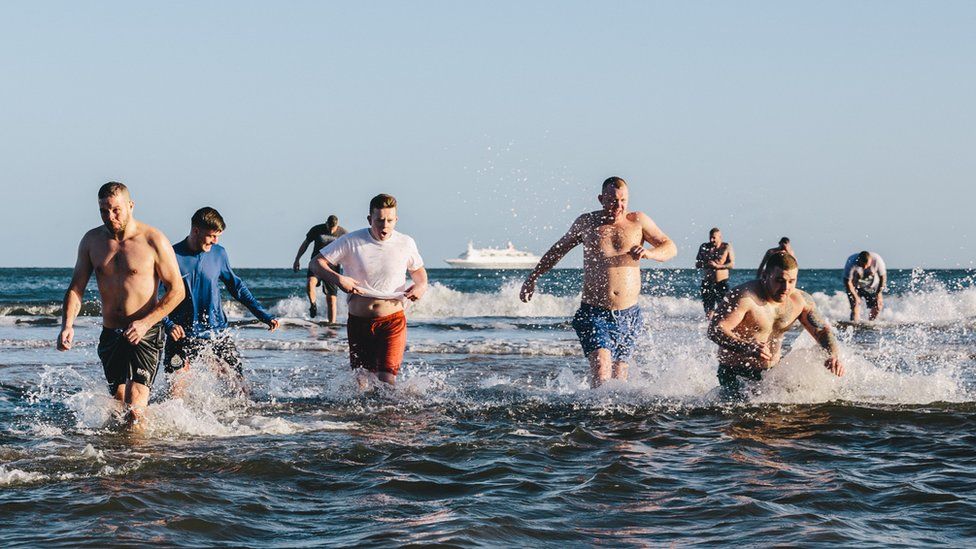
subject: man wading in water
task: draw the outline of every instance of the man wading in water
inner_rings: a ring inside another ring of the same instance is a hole
[[[184,288],[174,251],[169,241],[160,230],[133,219],[132,214],[134,205],[124,184],[110,181],[98,190],[98,203],[103,225],[88,231],[81,240],[71,281],[63,302],[62,328],[58,337],[57,348],[62,351],[68,351],[74,344],[73,323],[80,311],[83,296],[91,274],[95,274],[101,301],[103,327],[97,350],[111,394],[128,407],[127,420],[132,427],[145,411],[166,338],[160,321],[184,299]],[[167,292],[161,300],[157,297],[161,282]]]
[[[621,177],[611,177],[604,181],[599,199],[602,209],[580,215],[565,235],[546,252],[521,288],[520,299],[527,303],[534,293],[537,279],[552,268],[572,249],[583,243],[584,250],[582,302],[572,322],[590,366],[591,385],[596,388],[612,377],[623,380],[627,378],[628,360],[632,357],[643,328],[643,320],[637,303],[641,288],[640,259],[652,259],[663,263],[676,255],[676,247],[669,237],[644,212],[628,211],[628,185]],[[652,249],[643,248],[643,242],[651,243]]]

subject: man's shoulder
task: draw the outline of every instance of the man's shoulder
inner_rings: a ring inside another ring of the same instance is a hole
[[[109,236],[108,232],[103,225],[99,225],[85,232],[81,239],[82,243],[88,243],[93,242],[97,240],[106,240]]]

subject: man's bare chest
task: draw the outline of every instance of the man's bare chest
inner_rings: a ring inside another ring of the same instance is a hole
[[[143,275],[152,275],[155,271],[155,261],[152,249],[145,241],[130,240],[121,243],[113,241],[103,242],[92,247],[91,258],[97,276],[126,278]]]
[[[642,241],[640,227],[636,224],[623,224],[603,225],[597,226],[584,237],[584,244],[588,250],[607,256],[618,255],[629,251],[633,246],[640,245]]]

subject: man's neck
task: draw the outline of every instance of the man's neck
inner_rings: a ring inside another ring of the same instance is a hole
[[[194,240],[191,236],[187,236],[184,240],[185,240],[188,250],[196,255],[202,251],[202,248],[195,245]]]
[[[121,242],[132,236],[136,231],[136,226],[137,222],[133,219],[131,219],[120,232],[114,232],[106,226],[106,229],[109,234],[110,238]]]

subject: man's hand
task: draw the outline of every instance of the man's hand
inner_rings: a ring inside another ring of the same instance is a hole
[[[409,300],[414,302],[418,300],[426,293],[428,285],[425,283],[421,283],[412,285],[405,293],[405,297]]]
[[[60,351],[66,351],[72,348],[74,332],[73,326],[67,326],[62,328],[57,341],[57,349]]]
[[[142,338],[143,338],[150,327],[143,320],[138,320],[132,322],[129,326],[123,333],[126,338],[133,346],[138,345]]]
[[[293,266],[293,270],[294,272],[298,272],[300,269],[300,262],[297,258],[294,262]]]
[[[521,288],[519,297],[522,302],[528,303],[531,299],[535,291],[536,279],[530,276],[530,277],[526,279]]]
[[[346,293],[356,295],[362,295],[362,291],[359,287],[359,282],[352,278],[344,275],[339,275],[338,282],[339,287]]]
[[[630,249],[629,254],[636,260],[638,260],[646,258],[651,259],[650,250],[648,250],[642,246],[636,245]]]
[[[185,331],[183,327],[179,325],[175,325],[170,331],[169,334],[170,338],[174,341],[178,341],[185,337]]]
[[[279,323],[278,319],[272,319],[268,322],[269,330],[269,331],[273,332],[274,331],[279,327]]]
[[[767,342],[755,342],[755,347],[753,351],[753,355],[761,361],[764,365],[764,367],[768,367],[773,358],[773,357],[769,350]]]
[[[839,358],[835,357],[829,357],[825,362],[825,367],[838,377],[843,376],[844,372],[844,367]]]

